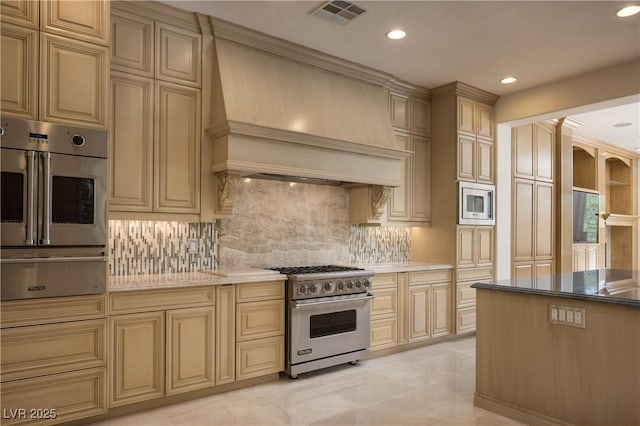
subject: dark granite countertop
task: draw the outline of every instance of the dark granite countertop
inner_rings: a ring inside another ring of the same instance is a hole
[[[500,280],[496,282],[479,282],[472,285],[473,288],[507,291],[547,296],[562,297],[574,299],[626,305],[640,307],[640,275],[638,271],[615,269],[601,269],[589,271],[559,274],[549,276],[537,277],[534,284],[532,279],[518,279]]]

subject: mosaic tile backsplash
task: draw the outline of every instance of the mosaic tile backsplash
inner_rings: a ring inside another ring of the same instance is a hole
[[[109,274],[115,276],[163,273],[188,272],[204,269],[213,269],[216,264],[217,252],[217,228],[214,223],[195,223],[164,221],[109,220]],[[189,254],[189,240],[197,241],[197,253]]]
[[[398,227],[366,226],[350,225],[349,234],[350,262],[361,264],[383,264],[397,262],[404,262],[410,260],[410,228]]]

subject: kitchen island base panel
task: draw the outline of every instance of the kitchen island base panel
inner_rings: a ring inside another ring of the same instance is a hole
[[[637,361],[640,350],[640,308],[625,305],[496,290],[477,288],[476,405],[519,420],[525,420],[513,414],[532,416],[538,419],[535,424],[542,423],[545,418],[552,419],[556,424],[603,425],[637,425],[640,418],[640,365]],[[585,329],[550,322],[549,305],[558,305],[585,309]]]

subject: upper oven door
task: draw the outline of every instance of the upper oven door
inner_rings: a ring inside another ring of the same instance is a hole
[[[48,153],[41,153],[41,164],[40,219],[40,241],[42,245],[61,246],[105,246],[107,237],[107,159]]]
[[[370,300],[374,297],[365,293],[359,295],[339,296],[291,301],[289,356],[292,364],[303,362],[364,349],[370,347]]]
[[[32,246],[36,244],[36,203],[35,196],[37,189],[37,176],[36,151],[30,151],[2,148],[1,150],[0,203],[1,240],[2,247],[11,246],[19,247],[26,246]]]

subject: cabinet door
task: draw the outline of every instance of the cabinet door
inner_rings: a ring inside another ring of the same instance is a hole
[[[260,338],[275,336],[284,334],[284,300],[269,300],[259,302],[241,303],[237,305],[236,318],[236,341],[238,342]]]
[[[73,1],[61,0],[40,1],[41,11],[40,26],[42,30],[68,37],[104,45],[109,45],[109,33],[110,5],[108,0],[77,0]]]
[[[457,155],[457,180],[476,181],[476,155],[475,151],[476,145],[475,141],[472,137],[464,136],[458,136]]]
[[[430,102],[415,98],[410,98],[410,113],[411,111],[410,130],[411,133],[423,136],[430,136],[431,132],[431,119]]]
[[[431,321],[431,337],[437,337],[449,335],[451,328],[450,322],[451,296],[451,283],[444,283],[442,284],[433,284],[431,287],[431,310],[432,314]]]
[[[382,288],[380,289],[374,289],[372,292],[374,298],[371,302],[371,317],[396,317],[398,312],[397,303],[397,288]]]
[[[78,41],[58,36],[41,33],[40,88],[40,120],[73,125],[106,128],[107,124],[107,118],[109,83],[109,68],[108,64],[109,52],[108,47],[103,47],[90,43]]]
[[[3,22],[0,28],[0,75],[2,76],[0,90],[1,109],[3,116],[9,116],[33,120],[37,120],[37,76],[36,72],[38,68],[38,34],[37,30],[25,28]],[[3,11],[5,3],[3,2]]]
[[[215,368],[216,378],[216,385],[235,382],[235,309],[236,305],[235,298],[235,285],[222,285],[216,287],[216,351],[215,356],[216,364]]]
[[[550,290],[552,289],[552,274],[554,274],[554,263],[551,259],[546,261],[535,262],[534,268],[535,278],[535,288],[539,289]]]
[[[1,395],[4,416],[2,425],[25,424],[50,424],[82,419],[107,413],[106,394],[106,368],[102,367],[44,376],[2,383]],[[29,416],[32,410],[36,413],[55,410],[55,420],[30,421]],[[15,416],[10,419],[8,413],[16,413],[18,409],[26,410],[25,417]]]
[[[534,217],[535,223],[535,259],[553,257],[554,231],[554,197],[553,184],[550,183],[536,182],[535,187],[535,213]],[[518,228],[521,226],[518,222]]]
[[[431,152],[431,144],[429,139],[411,135],[411,140],[412,153],[411,162],[411,210],[410,219],[413,221],[428,221],[430,218],[430,174]]]
[[[476,234],[474,226],[457,226],[457,266],[475,266],[476,262]]]
[[[469,307],[457,309],[456,314],[456,334],[462,334],[474,332],[476,328],[476,308],[474,305],[473,307]]]
[[[466,133],[470,135],[475,136],[475,113],[474,102],[468,99],[462,98],[458,98],[457,128],[458,132]]]
[[[429,297],[430,289],[430,285],[409,286],[409,310],[410,314],[409,318],[410,322],[409,332],[409,341],[412,342],[428,339],[430,334],[430,302]]]
[[[535,151],[535,179],[538,180],[553,181],[554,175],[553,171],[554,167],[554,146],[555,134],[554,129],[543,123],[536,123],[534,129]]]
[[[111,316],[110,321],[110,330],[112,349],[111,365],[112,377],[110,396],[110,406],[112,407],[156,398],[164,395],[165,363],[165,313],[161,311],[148,313]]]
[[[141,77],[113,71],[111,79],[110,150],[109,160],[110,164],[109,209],[113,211],[152,211],[153,177],[153,79]]]
[[[478,226],[476,229],[476,242],[477,246],[476,253],[476,266],[482,266],[493,264],[494,252],[494,227],[488,226]]]
[[[214,340],[215,307],[200,307],[171,310],[166,313],[167,328],[166,339],[166,395],[173,394],[214,386],[214,376],[215,354],[214,349],[215,338]]]
[[[477,182],[489,183],[494,184],[494,142],[483,140],[478,140],[476,147],[477,161],[476,165],[477,177]]]
[[[408,98],[397,94],[391,93],[389,99],[389,106],[391,122],[393,127],[405,131],[409,131],[409,105]]]
[[[387,205],[387,216],[389,220],[398,221],[408,221],[410,216],[410,203],[412,179],[411,157],[404,160],[403,166],[404,176],[404,181],[401,186],[392,188],[389,194],[389,199]],[[395,134],[397,147],[406,150],[412,150],[410,138],[408,134],[396,132]]]
[[[157,81],[156,86],[155,107],[156,143],[154,152],[155,170],[154,210],[158,212],[175,213],[198,213],[200,205],[200,102],[200,90]]]
[[[162,80],[199,87],[201,82],[201,38],[200,34],[178,27],[163,23],[156,23],[156,51],[155,55],[156,59],[155,77]]]
[[[456,308],[472,306],[476,306],[476,292],[475,288],[470,287],[475,282],[458,282],[456,288],[457,286],[456,297]]]
[[[38,2],[31,0],[3,0],[0,4],[0,17],[3,26],[6,23],[13,23],[33,28],[38,28],[39,20],[39,6]]]
[[[154,55],[154,21],[144,17],[113,9],[111,17],[111,37],[112,41],[111,54],[111,66],[112,70],[117,70],[124,71],[148,77],[153,77]]]
[[[495,136],[493,113],[493,108],[489,105],[479,103],[475,103],[476,113],[476,133],[479,138],[484,138],[494,140]]]
[[[512,129],[512,164],[514,177],[521,177],[530,179],[534,179],[534,144],[533,125],[529,124]]]
[[[397,319],[393,317],[389,318],[375,319],[371,319],[370,332],[370,350],[374,351],[397,346]]]
[[[512,228],[513,232],[513,261],[526,260],[531,260],[534,256],[534,220],[535,222],[534,202],[535,182],[531,180],[521,179],[514,179],[513,188],[512,206],[513,212],[512,216],[513,224]]]
[[[237,380],[241,380],[249,378],[262,376],[268,374],[280,372],[284,369],[284,340],[283,335],[269,338],[252,340],[244,342],[240,342],[236,344],[236,368]]]
[[[533,288],[534,276],[535,276],[534,263],[532,262],[517,262],[513,264],[513,278],[518,280],[517,286],[525,288]]]

